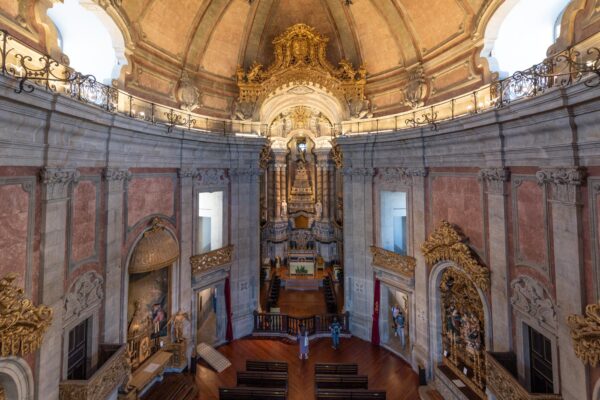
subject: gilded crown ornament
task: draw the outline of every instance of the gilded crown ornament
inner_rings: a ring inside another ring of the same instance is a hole
[[[440,225],[428,238],[421,246],[421,250],[428,264],[432,265],[440,261],[447,260],[454,262],[467,273],[476,285],[484,292],[488,289],[490,284],[489,269],[479,263],[473,255],[469,247],[464,243],[466,240],[450,222],[442,220]]]
[[[0,280],[0,354],[2,357],[15,356],[24,356],[37,350],[41,345],[44,334],[52,322],[52,309],[44,305],[35,306],[32,301],[24,296],[24,290],[13,283],[17,278],[17,274],[13,273],[9,273]]]
[[[595,304],[590,304],[586,306],[585,315],[573,315],[569,316],[567,322],[571,330],[571,335],[576,355],[582,360],[584,364],[588,364],[592,367],[596,367],[600,360],[600,303]]]

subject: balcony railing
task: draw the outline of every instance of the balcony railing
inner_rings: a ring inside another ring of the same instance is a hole
[[[400,254],[375,246],[371,246],[370,250],[373,256],[372,263],[374,266],[391,271],[391,272],[398,273],[410,279],[414,278],[416,263],[415,257],[413,257]]]
[[[254,333],[259,335],[280,336],[296,336],[300,331],[300,325],[304,325],[310,336],[330,333],[330,326],[336,317],[338,321],[342,326],[342,333],[346,334],[350,333],[349,328],[349,313],[339,314],[330,314],[316,315],[304,317],[296,317],[284,314],[272,313],[262,313],[254,312]]]
[[[530,393],[524,388],[516,377],[516,357],[511,353],[488,353],[486,355],[487,388],[495,395],[498,400],[559,400],[563,398],[557,394],[544,394]],[[512,370],[512,374],[509,370]]]
[[[68,380],[62,381],[59,385],[59,400],[100,400],[105,399],[127,380],[130,369],[127,358],[125,345],[104,344],[100,346],[99,368],[86,380]]]
[[[226,265],[231,263],[233,258],[233,252],[234,246],[230,245],[215,250],[190,257],[190,261],[192,268],[192,274],[195,275],[201,274],[218,267]]]
[[[84,75],[35,50],[13,37],[6,31],[0,29],[0,73],[18,80],[17,93],[30,92],[37,88],[64,95],[101,108],[109,112],[166,126],[169,133],[175,128],[191,131],[225,134],[246,134],[270,136],[268,125],[259,123],[208,117],[147,101],[116,88],[102,84],[90,75]],[[521,99],[537,96],[554,88],[563,88],[582,81],[589,87],[600,86],[600,49],[593,47],[585,48],[582,43],[555,55],[526,70],[517,72],[505,79],[495,81],[469,93],[441,102],[390,116],[342,122],[333,126],[333,136],[372,133],[383,133],[426,126],[436,131],[440,123],[490,110],[501,108]]]

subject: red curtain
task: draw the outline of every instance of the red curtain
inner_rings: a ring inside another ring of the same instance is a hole
[[[230,280],[228,276],[225,281],[225,301],[227,317],[226,338],[227,341],[232,341],[233,339],[232,319],[231,306],[231,299]]]
[[[372,344],[376,345],[380,345],[379,324],[380,298],[380,281],[375,277],[374,288],[374,302],[372,328],[372,336],[371,340]]]

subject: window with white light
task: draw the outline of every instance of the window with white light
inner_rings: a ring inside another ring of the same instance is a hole
[[[58,3],[48,10],[48,15],[55,24],[59,34],[58,43],[63,53],[69,57],[71,68],[85,75],[93,75],[99,82],[110,84],[112,80],[118,78],[121,68],[126,62],[124,55],[124,41],[122,35],[114,22],[97,4],[90,0],[64,0],[64,3]]]
[[[198,216],[196,250],[198,254],[208,252],[223,247],[223,191],[216,192],[201,192],[198,196]]]
[[[481,55],[488,58],[491,70],[499,73],[501,78],[511,75],[515,72],[525,70],[544,60],[548,49],[556,40],[560,31],[560,17],[570,0],[507,0],[496,12],[488,24],[485,35],[485,45]]]
[[[395,252],[403,255],[407,255],[407,196],[406,192],[399,192],[381,191],[381,247],[387,250]]]

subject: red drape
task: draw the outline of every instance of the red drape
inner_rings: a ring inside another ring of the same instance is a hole
[[[375,278],[374,287],[374,302],[372,328],[372,336],[371,340],[372,344],[376,345],[380,345],[379,324],[380,298],[380,281]]]
[[[232,341],[233,339],[232,319],[231,308],[231,299],[230,280],[228,276],[225,281],[225,301],[227,317],[226,337],[225,337],[227,341]]]

